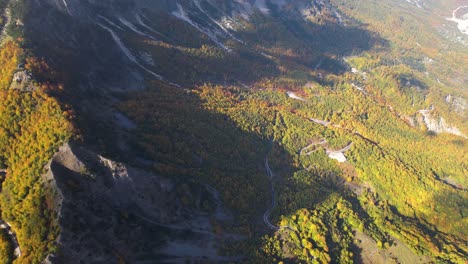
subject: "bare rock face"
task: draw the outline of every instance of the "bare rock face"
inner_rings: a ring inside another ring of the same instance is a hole
[[[170,0],[92,0],[85,1],[77,0],[45,0],[46,3],[71,16],[92,19],[100,15],[127,16],[133,15],[144,9],[163,12],[171,13],[178,10],[180,6],[190,14],[204,14],[207,23],[213,23],[212,18],[218,18],[223,16],[227,16],[231,18],[240,17],[246,19],[257,11],[266,15],[270,14],[274,11],[292,10],[305,16],[319,13],[328,5],[328,1],[320,0],[309,1],[305,0],[228,0],[224,1],[212,0],[180,0],[176,1]]]
[[[467,104],[466,100],[461,97],[456,97],[451,95],[447,95],[445,98],[445,100],[453,109],[456,113],[464,117],[465,116],[468,103]]]
[[[157,79],[172,82],[170,74],[161,70],[163,62],[151,57],[144,47],[128,41],[125,36],[130,33],[150,41],[163,41],[175,46],[188,46],[184,38],[179,38],[164,25],[160,29],[157,24],[161,21],[179,21],[178,26],[190,28],[226,52],[232,51],[232,45],[228,43],[240,43],[247,45],[240,29],[245,27],[245,20],[251,19],[253,15],[280,16],[295,20],[309,20],[314,16],[337,20],[341,23],[343,19],[327,0],[183,0],[45,0],[41,1],[29,1],[30,9],[35,11],[24,20],[24,30],[33,41],[38,57],[55,57],[60,59],[57,67],[73,74],[73,83],[79,83],[75,89],[79,89],[83,94],[100,92],[100,96],[106,96],[110,93],[141,89],[145,87],[144,76],[148,74]],[[55,49],[50,49],[50,43],[54,43]]]
[[[10,89],[14,89],[24,91],[31,91],[35,89],[34,85],[32,82],[32,77],[30,73],[29,72],[25,70],[21,70],[21,71],[16,72],[13,77],[13,80],[11,84]]]
[[[438,119],[434,118],[429,115],[425,115],[423,119],[429,131],[431,131],[437,133],[437,134],[442,133],[448,133],[460,136],[465,137],[461,131],[458,128],[447,123],[443,117],[441,117]]]
[[[57,194],[56,202],[61,230],[58,240],[58,253],[47,257],[44,263],[119,263],[123,260],[128,263],[147,263],[152,260],[177,259],[187,252],[171,251],[166,242],[169,236],[172,242],[183,236],[186,244],[198,244],[201,239],[211,241],[214,237],[209,219],[210,212],[200,209],[200,204],[216,203],[215,199],[204,186],[179,186],[176,182],[158,176],[146,171],[128,166],[97,155],[83,148],[68,144],[60,149],[48,166],[48,172],[45,177],[50,186],[56,188]],[[208,255],[213,258],[216,251],[213,247],[214,243],[205,243],[206,246],[198,247],[197,251],[200,256]],[[181,200],[193,202],[189,204]]]
[[[417,125],[416,124],[420,123],[424,124],[427,128],[427,130],[433,132],[437,134],[443,133],[447,133],[452,134],[463,137],[466,137],[458,128],[454,126],[447,123],[443,117],[439,117],[437,118],[432,115],[430,110],[421,110],[419,111],[420,117],[412,120],[411,124]]]

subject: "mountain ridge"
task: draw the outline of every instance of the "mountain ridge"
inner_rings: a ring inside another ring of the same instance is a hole
[[[461,264],[466,256],[466,165],[465,156],[467,127],[464,102],[466,98],[466,50],[458,38],[462,33],[442,16],[430,16],[435,12],[447,12],[458,6],[459,2],[415,1],[374,2],[369,0],[355,1],[258,1],[225,0],[176,1],[122,0],[96,1],[58,0],[36,1],[10,1],[11,24],[7,29],[10,38],[0,52],[5,71],[0,72],[1,97],[9,99],[0,104],[0,144],[2,165],[8,168],[0,196],[3,220],[11,222],[23,255],[16,258],[15,263],[101,263],[194,262],[208,260],[217,262],[294,263],[382,263],[391,253],[395,261],[434,261]],[[23,86],[23,76],[28,76],[28,89],[10,89]],[[287,226],[271,233],[267,227]],[[31,213],[38,225],[27,219]]]

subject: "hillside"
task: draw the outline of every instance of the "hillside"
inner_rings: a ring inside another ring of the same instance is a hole
[[[0,0],[0,98],[0,164],[2,168],[0,258],[1,263],[394,263],[465,263],[467,256],[467,165],[468,35],[466,31],[468,0],[403,0],[381,1],[363,0],[176,0],[112,0],[90,1],[66,0]]]

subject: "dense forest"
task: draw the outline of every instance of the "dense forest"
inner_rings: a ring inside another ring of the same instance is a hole
[[[305,94],[315,94],[321,89],[322,97],[311,96],[304,102],[288,98],[285,92],[272,89],[254,91],[250,89],[205,86],[186,92],[175,90],[157,84],[149,91],[128,100],[120,108],[141,127],[135,135],[135,142],[147,158],[161,160],[155,170],[166,175],[193,175],[211,183],[221,190],[226,204],[235,211],[238,218],[236,225],[244,226],[243,230],[252,236],[259,231],[252,223],[268,202],[267,178],[259,167],[267,152],[270,139],[274,142],[269,157],[272,168],[279,175],[274,182],[278,190],[278,207],[274,212],[279,226],[290,225],[294,230],[284,229],[273,236],[265,238],[264,250],[255,255],[267,263],[271,259],[286,259],[295,256],[308,263],[315,255],[320,263],[332,260],[346,262],[353,260],[352,247],[354,232],[363,232],[370,235],[383,250],[400,240],[417,253],[443,261],[462,262],[466,249],[459,237],[465,237],[462,207],[466,198],[466,192],[452,188],[436,175],[460,177],[465,173],[463,149],[454,136],[437,136],[425,135],[395,117],[383,106],[379,106],[348,86],[339,86],[330,92],[323,88],[305,88]],[[350,162],[343,165],[328,159],[323,148],[301,157],[300,150],[318,138],[325,138],[328,142],[324,148],[337,149],[353,141],[352,149],[346,155]],[[322,116],[336,124],[327,128],[308,120]],[[444,154],[448,159],[440,162],[439,145],[445,145]],[[204,159],[203,165],[194,164],[193,154]],[[335,109],[333,116],[327,116],[327,106]],[[236,151],[232,151],[231,144],[237,145]],[[435,226],[442,232],[435,235]],[[340,100],[346,94],[347,103]],[[420,223],[418,219],[427,219],[425,223]],[[249,173],[243,176],[246,167]],[[355,99],[355,104],[347,104]],[[359,105],[358,109],[350,105]]]
[[[0,62],[2,66],[0,74],[0,96],[1,100],[0,109],[0,159],[2,168],[7,168],[7,173],[2,185],[2,191],[0,197],[2,219],[8,221],[17,232],[17,238],[20,245],[22,257],[15,263],[39,263],[45,258],[46,254],[54,249],[58,231],[57,215],[52,201],[54,200],[53,193],[45,187],[45,183],[41,177],[44,172],[44,167],[60,145],[70,137],[72,130],[70,119],[70,113],[65,112],[57,100],[47,95],[46,91],[56,89],[56,85],[49,83],[34,83],[34,91],[24,91],[9,88],[21,59],[25,56],[24,51],[15,42],[8,42],[0,50]],[[4,245],[9,242],[2,234],[2,259],[9,260],[13,259],[11,245]],[[39,67],[40,63],[31,58],[27,60],[26,69],[38,75],[46,69]]]
[[[74,23],[72,19],[56,11],[47,14],[58,31],[36,32],[27,22],[35,13],[20,1],[10,3],[14,22],[9,29],[10,38],[0,46],[0,169],[5,169],[0,196],[1,219],[12,226],[21,249],[21,257],[16,258],[12,241],[5,229],[0,230],[0,263],[41,263],[49,253],[61,252],[58,240],[61,230],[58,190],[51,187],[44,176],[47,164],[64,143],[71,141],[117,161],[138,167],[176,182],[180,203],[187,207],[197,202],[190,195],[192,186],[211,186],[220,193],[221,204],[234,218],[223,222],[212,215],[210,222],[216,235],[223,240],[217,246],[217,255],[248,263],[377,263],[382,257],[393,263],[465,263],[467,255],[467,133],[466,110],[455,103],[466,99],[468,56],[464,44],[445,38],[437,29],[446,21],[417,8],[406,10],[411,3],[330,0],[330,6],[303,19],[274,9],[267,15],[257,10],[247,19],[240,19],[237,29],[224,34],[231,37],[217,39],[172,13],[143,9],[138,29],[121,18],[114,21],[100,18],[99,23]],[[427,124],[429,116],[440,124],[441,120],[456,127],[459,135],[431,130]],[[136,76],[142,88],[116,86],[133,84],[122,80]],[[76,29],[68,48],[67,34],[59,34],[71,28]],[[125,263],[124,253],[109,250],[120,263]],[[205,211],[215,215],[213,204],[201,202]],[[117,125],[116,112],[124,116],[126,127]],[[116,54],[122,55],[128,64],[119,68]],[[440,3],[437,10],[451,11],[448,4]],[[87,35],[90,42],[82,45],[80,36]],[[132,213],[126,211],[121,218],[132,219]],[[59,35],[59,42],[46,42]],[[0,1],[0,11],[9,1]],[[114,24],[115,32],[107,28]]]

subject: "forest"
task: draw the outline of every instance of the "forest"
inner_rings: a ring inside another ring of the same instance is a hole
[[[442,261],[462,263],[466,249],[462,239],[466,234],[463,211],[466,195],[464,191],[455,189],[441,180],[437,175],[452,176],[462,181],[465,172],[463,148],[452,135],[431,136],[409,126],[386,109],[347,85],[339,85],[331,91],[317,84],[312,88],[304,88],[305,103],[287,97],[285,92],[277,89],[253,90],[238,87],[202,86],[193,90],[181,91],[156,83],[150,91],[137,95],[121,105],[120,109],[139,125],[134,141],[146,158],[160,161],[154,169],[159,173],[176,177],[196,177],[197,181],[209,182],[219,189],[228,208],[234,210],[236,217],[235,225],[229,224],[224,228],[241,230],[255,241],[255,234],[261,234],[262,226],[251,224],[259,222],[259,211],[265,210],[268,199],[267,178],[260,165],[268,150],[269,139],[274,141],[269,157],[274,172],[280,175],[274,182],[278,190],[278,205],[273,214],[278,226],[289,225],[295,230],[284,229],[250,245],[257,261],[268,263],[272,260],[292,260],[347,263],[353,261],[353,234],[358,231],[370,235],[380,249],[388,249],[396,241],[402,241],[418,254]],[[299,150],[317,138],[327,138],[327,148],[338,149],[351,141],[354,145],[347,155],[348,161],[345,165],[330,160],[323,149],[302,157]],[[326,127],[312,122],[308,118],[323,118],[332,122],[333,126]],[[439,159],[440,145],[444,145],[445,162]],[[228,254],[235,254],[232,246],[225,246]],[[194,163],[194,155],[204,161]],[[435,235],[435,225],[440,232]],[[244,250],[248,243],[238,249]],[[258,251],[259,243],[263,249]]]
[[[165,65],[155,65],[154,69],[184,87],[179,89],[157,82],[148,83],[149,90],[126,96],[116,107],[138,125],[131,143],[146,160],[157,160],[153,168],[157,173],[209,183],[221,192],[225,205],[237,215],[235,223],[220,223],[225,231],[238,230],[250,238],[243,242],[230,241],[220,249],[223,254],[234,256],[247,252],[253,263],[349,263],[363,261],[359,240],[368,241],[382,254],[395,251],[406,252],[392,257],[396,261],[423,262],[428,259],[441,263],[463,263],[466,253],[466,183],[466,139],[448,134],[434,134],[422,124],[412,124],[409,120],[417,117],[419,110],[434,107],[436,116],[443,116],[466,132],[466,121],[446,104],[444,94],[452,93],[462,97],[464,92],[456,87],[464,83],[455,77],[465,71],[463,49],[454,43],[450,52],[441,49],[442,40],[422,23],[414,21],[414,14],[398,13],[399,9],[375,3],[361,4],[333,1],[340,11],[366,24],[349,19],[346,31],[339,25],[327,23],[329,19],[298,25],[293,19],[279,22],[259,14],[247,22],[240,36],[248,42],[259,43],[254,50],[233,41],[227,43],[241,55],[225,53],[202,38],[177,47],[128,35],[124,40],[133,47],[146,50]],[[276,225],[293,227],[265,234],[260,217],[269,205],[268,179],[262,165],[266,155],[276,176],[273,181],[278,205],[271,214]],[[341,164],[329,158],[326,151],[341,148],[350,143],[352,148],[345,153],[347,161]],[[194,32],[175,19],[168,27],[162,27],[160,22],[151,25],[168,35],[174,26],[179,31]],[[301,149],[325,139],[328,143],[303,156]],[[423,63],[438,53],[437,64]],[[379,11],[389,10],[389,14],[365,12],[366,8]],[[264,52],[269,58],[254,57],[255,52]],[[289,97],[287,92],[294,92],[302,101]],[[168,72],[173,64],[178,66],[178,72]],[[299,25],[301,35],[290,30]],[[337,41],[344,34],[346,41]],[[322,125],[311,120],[323,120]],[[345,66],[338,59],[344,57]],[[414,47],[410,42],[421,43]]]
[[[338,23],[331,12],[299,22],[296,17],[285,16],[280,19],[257,12],[244,21],[236,34],[243,42],[229,39],[222,43],[234,51],[228,53],[195,28],[174,16],[144,10],[149,27],[158,32],[158,39],[145,37],[134,30],[119,31],[121,40],[131,52],[138,51],[153,62],[142,74],[143,89],[109,90],[98,85],[81,90],[94,77],[79,75],[86,71],[88,61],[97,61],[95,76],[112,79],[110,87],[121,81],[106,60],[110,55],[86,58],[79,49],[62,49],[45,42],[35,42],[15,24],[10,30],[14,39],[0,47],[0,167],[5,170],[0,197],[1,219],[10,223],[21,246],[21,258],[14,260],[13,245],[4,231],[0,232],[0,263],[41,263],[47,255],[61,250],[56,241],[60,233],[56,190],[51,190],[44,178],[46,165],[60,146],[70,140],[85,145],[109,158],[133,165],[143,160],[152,173],[169,178],[187,188],[192,183],[213,187],[219,191],[223,205],[235,218],[227,221],[210,220],[217,234],[238,234],[242,239],[228,239],[219,244],[218,252],[221,256],[240,257],[248,263],[360,263],[371,255],[369,250],[396,263],[465,263],[467,254],[467,170],[466,137],[432,131],[424,124],[420,111],[428,111],[436,118],[442,117],[466,135],[468,127],[464,113],[448,102],[447,97],[466,98],[467,56],[463,45],[446,41],[432,27],[441,21],[433,17],[427,19],[423,12],[412,14],[390,2],[330,0],[336,11],[343,15],[345,25]],[[118,149],[115,123],[103,118],[88,105],[97,103],[128,118],[133,128],[119,128],[129,144],[124,151]],[[112,36],[90,26],[77,23],[81,31],[107,44],[112,43]],[[22,72],[30,73],[32,85],[25,87],[13,77]],[[20,19],[22,12],[32,12],[18,2],[13,15]],[[269,230],[263,217],[270,210],[267,217],[277,229]],[[153,71],[165,77],[156,81],[147,73]],[[193,203],[190,197],[181,195],[180,200],[186,205]],[[133,64],[125,74],[134,75],[138,67]],[[36,54],[55,56],[54,60]],[[84,51],[94,54],[93,47]],[[7,3],[0,0],[0,9]],[[212,212],[208,202],[204,207]]]
[[[55,205],[51,203],[54,199],[53,191],[46,188],[46,184],[41,176],[44,172],[45,166],[61,144],[69,139],[72,133],[71,112],[65,110],[57,100],[48,95],[46,91],[57,89],[57,85],[50,82],[36,83],[33,92],[10,89],[10,84],[13,79],[13,75],[18,69],[19,61],[26,55],[23,49],[15,42],[8,42],[0,50],[0,96],[1,100],[0,109],[0,166],[8,171],[2,183],[2,190],[0,196],[0,205],[2,219],[9,222],[14,230],[21,248],[22,257],[14,263],[40,263],[47,254],[55,250],[55,245],[58,232],[58,225]],[[6,263],[10,263],[13,258],[11,242],[2,233],[0,257]],[[29,58],[25,68],[40,76],[46,69],[36,66],[41,63],[34,63],[37,59]]]

